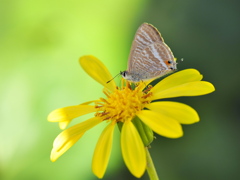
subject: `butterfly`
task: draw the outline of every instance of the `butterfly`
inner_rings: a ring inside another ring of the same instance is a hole
[[[159,31],[152,25],[147,23],[143,23],[138,29],[135,35],[132,45],[128,62],[128,69],[120,73],[123,78],[132,82],[136,82],[148,80],[158,78],[168,73],[175,71],[177,68],[176,66],[177,64],[172,52],[169,47],[165,44],[163,39]]]

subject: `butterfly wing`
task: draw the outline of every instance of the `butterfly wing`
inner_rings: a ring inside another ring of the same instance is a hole
[[[176,69],[176,64],[174,60],[174,57],[172,53],[166,45],[165,43],[161,42],[156,42],[152,44],[151,44],[143,49],[140,54],[136,55],[135,55],[137,60],[135,62],[134,60],[134,65],[131,71],[134,74],[138,75],[140,79],[145,80],[143,79],[147,79],[156,78],[166,74]],[[168,63],[169,60],[173,62],[174,63],[168,64]]]
[[[147,23],[143,23],[138,29],[135,35],[132,45],[128,62],[128,70],[132,70],[132,66],[137,59],[136,60],[136,56],[140,54],[143,50],[144,49],[151,44],[152,44],[155,42],[163,42],[163,39],[157,29],[153,26]]]
[[[144,79],[148,79],[161,76],[172,70],[172,63],[171,65],[166,63],[166,62],[170,61],[175,63],[173,54],[172,53],[169,47],[165,44],[163,39],[157,29],[151,25],[146,23],[144,23],[138,29],[134,38],[129,58],[128,63],[128,71],[134,74],[141,75],[142,75],[142,80]],[[173,68],[176,69],[176,67]]]

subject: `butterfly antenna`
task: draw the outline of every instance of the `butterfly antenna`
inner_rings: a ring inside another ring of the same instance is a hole
[[[115,78],[121,74],[121,72],[119,73],[113,77],[113,78],[106,82],[107,83],[109,83]]]

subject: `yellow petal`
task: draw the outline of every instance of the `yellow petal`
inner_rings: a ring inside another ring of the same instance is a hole
[[[64,122],[59,122],[59,128],[63,130],[64,129],[66,128],[71,121],[62,121]]]
[[[51,161],[55,161],[65,152],[76,143],[81,136],[88,130],[103,121],[96,117],[93,117],[93,118],[73,126],[72,127],[65,130],[58,135],[54,141],[53,146],[53,148],[51,152],[51,158],[50,156]]]
[[[151,109],[149,110],[154,111],[169,117],[178,121],[179,123],[184,124],[191,124],[199,121],[199,117],[196,111],[191,107],[185,104],[176,102],[164,101],[160,101],[162,102],[155,102],[147,105],[146,108]]]
[[[101,101],[99,100],[92,100],[94,101],[89,101],[79,104],[82,105],[87,105],[97,102]]]
[[[58,149],[54,148],[52,149],[50,159],[53,163],[54,162],[64,153],[76,143],[84,134],[85,133],[80,133],[72,137],[67,141],[62,143],[63,145],[59,148]]]
[[[182,136],[183,134],[182,128],[179,122],[173,119],[172,118],[159,113],[148,110],[143,110],[137,114],[138,117],[155,132],[159,134],[160,135],[170,138],[178,138]]]
[[[82,105],[87,105],[100,101],[98,100],[93,100],[95,101],[90,101],[83,103],[77,106],[80,108],[80,109],[81,110],[77,109],[76,106],[71,106],[73,107],[72,109],[76,108],[75,110],[73,110],[77,113],[85,113],[83,114],[78,115],[80,114],[77,115],[79,116],[93,112],[94,112],[94,110],[93,106],[79,106]],[[71,119],[67,118],[63,118],[67,120],[64,121],[60,121],[59,124],[60,129],[65,129],[71,121],[73,118]],[[61,120],[61,116],[60,119],[58,120]],[[61,112],[60,115],[62,114]],[[70,109],[72,108],[68,108]]]
[[[96,146],[94,153],[92,164],[92,168],[93,172],[98,178],[102,178],[104,175],[109,161],[110,153],[111,155],[112,143],[113,135],[115,124],[111,123],[105,128],[100,137]]]
[[[187,70],[183,70],[170,75],[162,80],[151,89],[155,92],[157,92],[162,91],[166,89],[190,82],[196,81],[200,81],[203,77],[196,69],[185,69]]]
[[[94,112],[96,111],[95,107],[90,105],[78,105],[74,106],[70,106],[58,109],[55,110],[50,113],[48,117],[48,121],[53,122],[60,122],[59,125],[61,129],[63,129],[69,124],[71,120],[75,118],[89,113]]]
[[[142,176],[145,171],[146,167],[146,154],[143,143],[135,127],[132,123],[131,121],[128,121],[123,124],[123,125],[121,133],[121,146],[123,158],[128,168],[133,175],[139,178]]]
[[[161,91],[156,91],[152,89],[153,95],[152,99],[154,100],[157,99],[168,98],[184,96],[198,96],[207,94],[212,92],[216,89],[214,87],[211,83],[204,81],[194,81],[196,82],[191,82],[187,83],[177,86]]]
[[[112,91],[114,91],[114,90],[116,86],[115,81],[113,80],[108,83],[107,82],[112,79],[112,77],[110,73],[106,67],[100,60],[93,56],[89,55],[88,56],[84,56],[79,59],[80,64],[87,74],[90,76],[95,80],[101,84],[108,89]]]

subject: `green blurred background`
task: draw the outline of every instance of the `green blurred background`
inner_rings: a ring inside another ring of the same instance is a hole
[[[240,179],[239,111],[240,63],[239,58],[240,36],[240,1],[234,0],[229,1],[225,0],[180,0],[80,0],[60,1],[38,0],[0,0],[0,7],[0,136],[0,180],[41,180],[45,179],[72,180],[98,179],[91,173],[91,164],[92,156],[96,142],[103,128],[101,125],[92,129],[75,145],[54,163],[49,160],[53,140],[61,131],[56,123],[47,122],[46,117],[53,109],[77,104],[96,99],[103,95],[101,86],[85,74],[78,64],[78,58],[83,55],[91,54],[102,60],[113,75],[126,68],[128,56],[134,35],[139,25],[144,22],[150,23],[157,27],[177,58],[185,58],[178,66],[179,71],[186,68],[196,68],[204,75],[204,79],[213,83],[216,88],[216,92],[202,97],[178,98],[174,100],[188,104],[197,110],[201,119],[199,123],[189,126],[183,126],[185,135],[181,138],[173,140],[157,136],[150,150],[161,180],[195,180],[209,179],[213,180]],[[135,179],[128,171],[122,159],[119,144],[119,134],[116,130],[113,152],[104,179]],[[147,173],[140,179],[148,179]],[[88,119],[84,115],[80,120]]]

